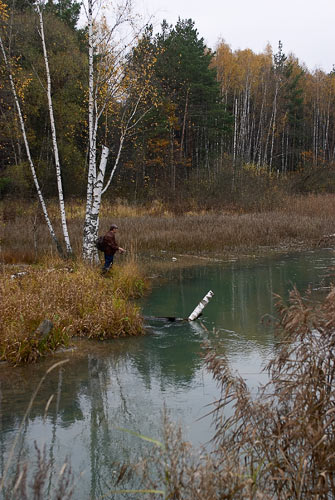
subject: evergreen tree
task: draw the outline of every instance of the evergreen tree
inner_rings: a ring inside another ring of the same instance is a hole
[[[57,0],[59,1],[52,0],[48,0],[46,4],[46,11],[54,14],[58,17],[73,29],[75,29],[79,18],[81,7],[81,3],[74,0]]]
[[[159,104],[146,119],[147,131],[142,138],[146,141],[144,145],[145,150],[144,159],[155,169],[155,164],[160,173],[151,174],[155,177],[162,177],[169,182],[174,191],[179,180],[185,177],[194,168],[210,167],[210,159],[219,153],[221,137],[229,130],[229,118],[221,101],[220,92],[215,70],[212,66],[213,53],[205,46],[203,38],[200,38],[192,20],[183,20],[179,19],[175,27],[169,25],[164,21],[161,28],[161,32],[154,38],[153,42],[156,48],[157,58],[155,74]],[[155,125],[151,130],[148,126],[149,117]]]

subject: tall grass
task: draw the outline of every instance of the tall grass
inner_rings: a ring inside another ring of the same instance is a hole
[[[30,458],[28,467],[28,461],[22,461],[22,448],[24,444],[24,438],[21,442],[21,447],[18,444],[21,438],[31,410],[37,395],[43,383],[50,372],[68,362],[68,360],[64,360],[51,365],[39,382],[32,395],[20,425],[15,434],[13,442],[2,468],[2,475],[0,478],[0,498],[7,500],[26,500],[29,498],[34,498],[34,500],[42,500],[46,498],[54,500],[71,500],[73,492],[73,476],[71,468],[67,460],[64,462],[55,480],[52,479],[55,471],[55,466],[51,451],[47,454],[45,446],[41,452],[35,441],[36,462],[34,465],[34,472],[32,472],[32,456]],[[48,402],[45,411],[47,411]],[[30,474],[30,480],[27,478]],[[15,451],[17,454],[15,459]]]
[[[146,207],[130,206],[126,204],[103,204],[100,220],[100,233],[107,231],[112,221],[120,226],[118,238],[122,246],[141,255],[164,251],[200,255],[221,254],[244,251],[253,252],[260,247],[281,247],[285,249],[316,246],[324,236],[335,233],[335,220],[333,216],[335,209],[335,194],[282,197],[277,208],[271,211],[253,211],[245,212],[238,208],[227,207],[205,212],[194,207],[191,211],[186,208],[176,216],[171,209],[157,201]],[[2,218],[0,218],[0,262],[9,264],[38,262],[45,254],[52,259],[56,252],[38,208],[33,204],[23,204],[18,208],[13,202],[5,201],[2,205]],[[73,247],[76,255],[80,256],[81,252],[84,205],[74,201],[68,204],[69,230]],[[57,218],[57,204],[51,204],[52,217]],[[61,235],[61,228],[56,224],[56,231]]]
[[[152,456],[145,459],[137,469],[141,475],[144,487],[164,491],[163,499],[201,500],[260,499],[272,500],[335,499],[335,287],[322,303],[312,306],[309,295],[302,298],[296,290],[292,291],[289,305],[278,302],[282,339],[274,358],[268,365],[270,380],[259,392],[256,397],[252,397],[243,379],[232,372],[226,359],[208,346],[206,358],[207,367],[217,381],[221,394],[215,403],[213,413],[215,428],[212,452],[195,452],[183,439],[180,431],[167,421],[165,427],[164,443],[160,446],[153,447]]]
[[[81,264],[70,264],[74,267],[64,267],[63,261],[54,261],[52,267],[45,265],[30,268],[26,275],[13,279],[9,273],[4,271],[1,276],[0,287],[0,359],[8,361],[13,364],[36,361],[41,356],[62,346],[67,346],[73,336],[101,339],[143,334],[143,327],[139,308],[129,300],[143,293],[145,286],[141,273],[134,262],[129,262],[110,272],[110,279],[103,278],[97,269]],[[44,338],[35,331],[43,319],[50,319],[55,324],[50,334]]]

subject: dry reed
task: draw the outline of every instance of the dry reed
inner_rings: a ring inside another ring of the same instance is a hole
[[[131,335],[140,335],[143,331],[139,308],[128,299],[141,295],[145,286],[144,282],[135,263],[130,262],[121,267],[110,272],[111,279],[101,277],[98,270],[78,263],[73,267],[64,267],[64,261],[55,261],[53,267],[42,266],[29,269],[26,275],[13,279],[8,272],[2,274],[0,285],[0,359],[6,360],[14,364],[36,361],[39,357],[60,347],[68,345],[71,337],[78,336],[101,339]],[[52,320],[54,327],[46,339],[35,333],[38,326],[45,319]]]
[[[327,500],[335,499],[335,288],[333,288],[322,304],[312,305],[309,294],[303,297],[294,289],[291,294],[289,306],[285,305],[279,300],[278,307],[281,316],[280,330],[283,337],[274,358],[268,365],[270,380],[265,386],[260,388],[257,397],[252,397],[243,379],[232,373],[225,357],[217,354],[213,348],[207,345],[206,364],[216,380],[221,391],[221,395],[214,405],[213,413],[215,428],[212,452],[195,452],[183,439],[180,431],[167,420],[165,424],[164,443],[153,448],[152,456],[145,459],[136,469],[140,473],[145,488],[164,491],[160,498],[191,500],[247,499],[280,500],[300,500],[304,499]]]
[[[238,210],[220,210],[207,212],[192,210],[176,217],[158,201],[147,207],[133,207],[126,204],[103,204],[100,220],[100,233],[107,231],[112,221],[121,226],[118,237],[121,245],[129,250],[134,248],[140,256],[162,251],[184,253],[196,255],[223,255],[227,253],[243,251],[247,253],[273,248],[288,249],[310,248],[318,245],[320,241],[329,246],[331,242],[323,237],[335,233],[335,221],[333,216],[335,208],[335,196],[330,194],[323,195],[295,196],[283,198],[281,204],[275,211],[242,213]],[[56,252],[36,204],[23,204],[19,208],[11,201],[2,202],[2,217],[0,221],[0,261],[5,264],[28,263],[38,262],[44,255],[52,258]],[[74,201],[68,204],[69,229],[75,254],[80,257],[81,252],[84,205]],[[57,204],[51,204],[51,214],[57,219]],[[60,225],[56,223],[57,234],[61,234]]]

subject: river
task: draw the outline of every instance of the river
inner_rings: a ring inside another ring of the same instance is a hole
[[[266,382],[267,376],[262,370],[272,355],[276,340],[274,325],[275,310],[273,294],[278,294],[286,298],[294,283],[302,293],[310,285],[316,297],[325,293],[334,276],[335,254],[330,250],[226,262],[169,271],[154,287],[150,295],[141,301],[144,316],[164,316],[187,317],[205,294],[211,289],[215,294],[198,321],[191,322],[170,322],[146,319],[148,334],[143,337],[101,342],[77,341],[77,349],[59,354],[36,365],[13,369],[0,365],[0,469],[3,474],[14,438],[19,437],[8,476],[12,475],[17,460],[32,462],[35,455],[34,442],[45,451],[54,468],[49,488],[64,460],[70,460],[76,483],[74,499],[98,499],[113,489],[119,462],[135,462],[150,451],[151,444],[123,429],[157,439],[162,437],[162,410],[165,405],[172,420],[182,426],[185,439],[190,440],[195,446],[208,445],[212,432],[210,416],[202,418],[209,410],[208,406],[218,397],[218,389],[204,366],[202,357],[204,341],[209,340],[225,353],[233,369],[245,379],[252,393],[256,392],[258,384]],[[49,374],[42,386],[19,434],[18,429],[33,393],[43,375],[52,364],[63,359],[70,359],[67,364]]]

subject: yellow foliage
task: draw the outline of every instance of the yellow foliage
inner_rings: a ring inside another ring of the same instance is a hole
[[[8,14],[7,10],[8,8],[6,4],[1,0],[0,1],[0,18],[2,21],[6,21],[8,18]]]
[[[243,165],[243,169],[244,171],[249,173],[256,177],[269,177],[269,178],[276,174],[274,174],[274,172],[269,170],[267,166],[259,166],[253,163],[247,163]]]

